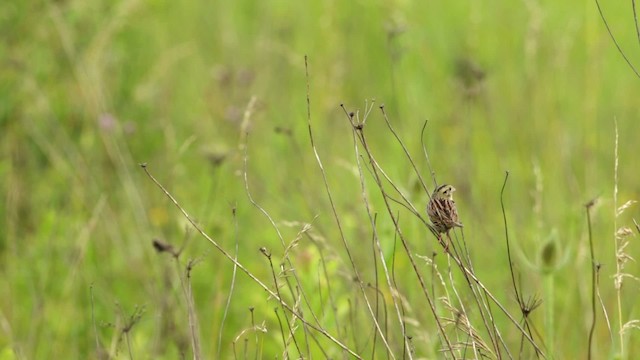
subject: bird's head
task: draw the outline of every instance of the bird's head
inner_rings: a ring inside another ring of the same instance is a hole
[[[453,192],[457,191],[456,190],[452,185],[445,184],[438,187],[434,190],[433,196],[437,199],[442,199],[453,200]]]

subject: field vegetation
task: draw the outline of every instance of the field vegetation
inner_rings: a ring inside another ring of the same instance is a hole
[[[640,176],[638,153],[640,79],[632,66],[640,66],[640,47],[632,4],[561,1],[303,1],[34,0],[0,2],[0,229],[0,359],[286,359],[293,358],[460,359],[464,358],[571,359],[635,359],[640,357],[638,255]],[[432,231],[425,209],[436,183],[456,186],[455,201],[464,227],[439,237]]]

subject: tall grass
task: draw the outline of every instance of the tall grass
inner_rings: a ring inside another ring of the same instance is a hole
[[[187,2],[123,0],[116,2],[94,1],[11,1],[0,3],[0,27],[4,41],[0,47],[0,228],[0,359],[25,358],[345,358],[358,356],[364,358],[585,358],[616,357],[630,360],[638,355],[637,320],[636,208],[638,171],[634,165],[638,83],[617,51],[594,4],[499,1],[495,3],[291,2]],[[424,210],[435,180],[454,185],[464,231],[445,236],[447,251],[432,233]],[[611,33],[632,64],[637,64],[637,41],[630,9],[599,3]],[[597,196],[599,200],[584,217],[583,203]],[[137,164],[145,162],[157,185]],[[509,181],[501,193],[505,171],[509,171]]]

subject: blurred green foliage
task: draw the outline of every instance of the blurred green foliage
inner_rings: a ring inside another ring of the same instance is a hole
[[[584,203],[598,196],[600,205],[594,211],[594,239],[600,270],[602,300],[612,322],[613,340],[600,312],[593,349],[604,358],[619,351],[617,305],[612,277],[616,268],[614,228],[632,225],[638,207],[631,207],[614,221],[615,206],[639,197],[638,143],[640,81],[618,54],[592,2],[527,0],[522,2],[296,1],[36,0],[0,2],[0,179],[2,207],[0,229],[0,359],[97,358],[107,355],[173,359],[191,353],[187,309],[180,278],[188,259],[200,259],[191,274],[204,358],[233,358],[235,340],[240,355],[244,346],[269,358],[284,356],[272,299],[240,273],[218,349],[218,338],[234,267],[195,232],[137,165],[146,162],[150,171],[230,254],[238,241],[238,259],[265,282],[272,285],[269,263],[257,249],[266,247],[279,258],[284,248],[268,220],[247,199],[243,177],[245,139],[249,188],[256,201],[273,217],[288,244],[306,223],[313,223],[312,237],[324,245],[317,247],[305,235],[291,254],[314,307],[326,309],[325,320],[333,333],[343,333],[345,342],[364,352],[372,332],[361,332],[350,317],[359,297],[308,137],[304,56],[309,56],[311,118],[317,149],[325,166],[336,207],[357,264],[366,281],[374,282],[370,229],[362,201],[349,124],[339,104],[362,115],[365,99],[382,105],[428,180],[419,134],[424,121],[428,120],[425,141],[439,181],[455,184],[457,200],[476,270],[487,286],[517,314],[509,282],[499,195],[506,169],[511,173],[505,196],[510,235],[516,247],[519,278],[527,294],[543,294],[543,276],[554,276],[552,298],[542,298],[553,310],[552,328],[563,337],[551,351],[558,358],[585,358],[590,314],[591,279]],[[390,176],[421,209],[428,198],[376,107],[364,127],[375,155]],[[410,330],[419,335],[435,329],[404,253],[394,247],[394,230],[375,188],[370,188],[373,209],[380,214],[378,232],[388,261],[395,258],[408,313],[418,324]],[[634,64],[640,64],[640,53],[630,7],[604,4],[603,10],[621,46]],[[440,246],[409,213],[399,213],[416,254],[429,255]],[[623,323],[637,316],[638,283],[629,278],[622,290]],[[156,254],[150,242],[156,237],[178,248],[188,239],[178,267],[168,254]],[[619,132],[619,194],[613,203],[615,121]],[[250,307],[254,307],[255,324],[265,323],[269,330],[255,346],[254,334],[238,336],[252,324]],[[435,344],[415,335],[416,354],[432,358],[438,354]],[[627,332],[624,358],[635,358],[640,352],[637,334]],[[336,316],[330,315],[327,294],[316,294],[316,286],[337,298]],[[121,330],[142,306],[145,310],[125,338]],[[536,269],[539,259],[553,256],[559,266]],[[332,288],[324,282],[320,257],[324,255]],[[544,338],[543,314],[531,314]],[[633,237],[626,253],[638,253],[638,243]],[[630,261],[624,271],[638,275],[638,266]],[[341,353],[331,343],[323,343],[335,357]]]

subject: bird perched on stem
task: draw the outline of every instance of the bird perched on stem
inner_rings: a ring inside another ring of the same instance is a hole
[[[435,189],[427,206],[427,213],[434,227],[438,234],[444,233],[448,234],[451,229],[455,227],[464,227],[459,221],[458,214],[455,202],[453,199],[453,192],[455,192],[455,188],[449,184],[444,184]]]

